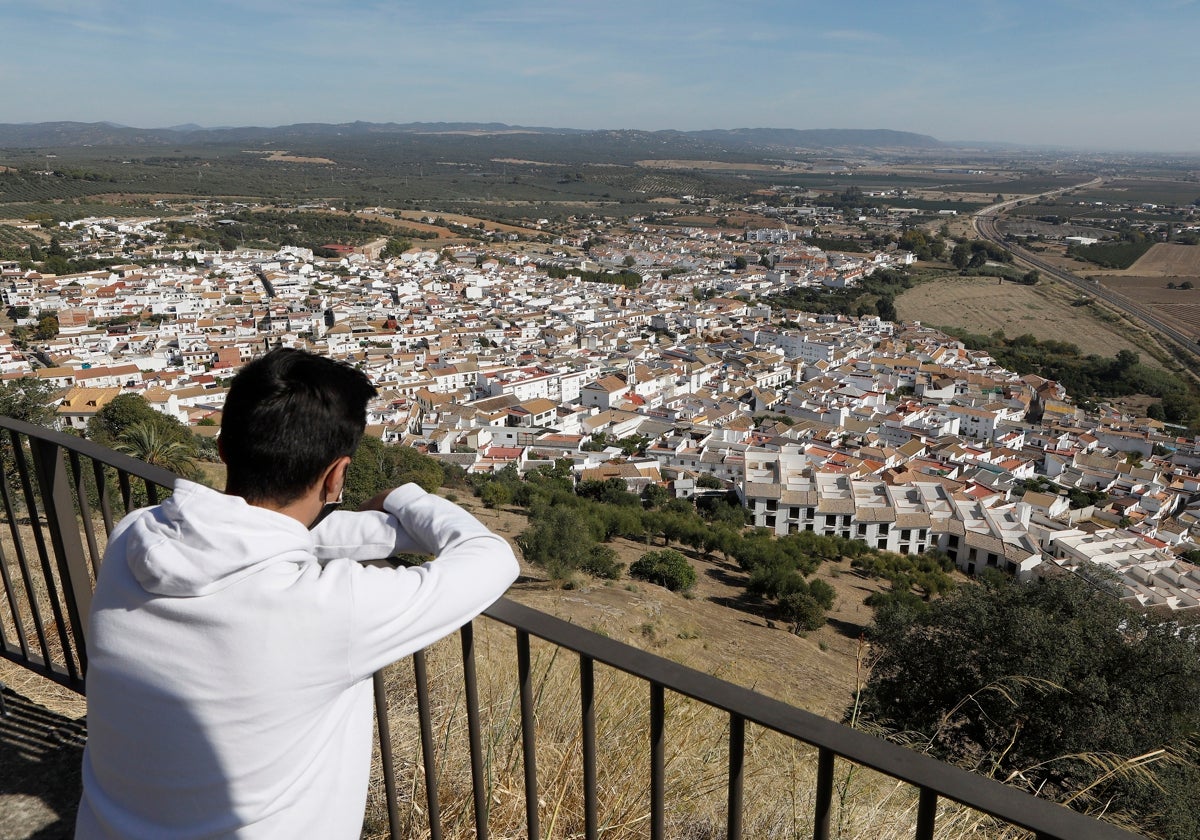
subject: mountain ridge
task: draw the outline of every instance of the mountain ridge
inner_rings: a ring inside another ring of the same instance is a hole
[[[519,133],[570,136],[657,138],[663,140],[678,139],[732,150],[882,148],[917,150],[947,149],[949,145],[928,135],[887,129],[818,129],[754,128],[644,131],[635,129],[582,129],[511,125],[503,123],[444,122],[376,123],[358,121],[347,123],[298,123],[280,126],[252,126],[205,128],[192,123],[166,128],[137,128],[106,122],[61,121],[0,125],[0,146],[66,147],[87,146],[163,146],[175,144],[267,143],[303,139],[451,134],[486,135]]]

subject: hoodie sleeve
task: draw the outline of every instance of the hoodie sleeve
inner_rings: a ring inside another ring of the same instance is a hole
[[[388,513],[376,511],[353,512],[347,511],[334,511],[311,530],[316,558],[321,562],[338,558],[346,558],[357,561],[383,559],[399,553],[418,553],[423,551],[400,524],[396,517]]]
[[[434,555],[434,561],[415,568],[386,568],[356,564],[349,570],[351,591],[351,627],[349,659],[352,676],[360,678],[439,639],[468,622],[504,593],[520,570],[510,545],[457,505],[426,492],[413,483],[393,490],[383,505],[418,551]]]

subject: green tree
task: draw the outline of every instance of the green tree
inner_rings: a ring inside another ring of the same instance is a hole
[[[641,497],[648,507],[653,508],[657,508],[668,502],[671,498],[670,492],[665,488],[657,484],[649,484],[642,492]]]
[[[51,404],[54,390],[48,382],[31,377],[23,377],[16,380],[0,383],[0,415],[42,426],[50,425],[55,413]]]
[[[480,493],[480,498],[486,507],[490,509],[501,507],[511,501],[512,497],[512,493],[505,483],[497,481],[492,481],[482,487]]]
[[[122,430],[115,444],[114,449],[152,465],[164,468],[182,477],[193,477],[196,473],[194,460],[197,454],[195,445],[190,441],[175,438],[161,425],[150,422],[134,422]]]
[[[965,243],[959,243],[952,249],[950,258],[953,265],[960,270],[965,270],[970,262],[972,254],[969,244]]]
[[[780,599],[780,610],[784,618],[792,622],[794,631],[813,631],[818,629],[826,623],[825,609],[812,595],[806,592],[793,592]]]
[[[434,492],[441,486],[445,476],[442,466],[434,459],[409,447],[387,445],[377,438],[366,434],[352,457],[347,473],[344,488],[344,506],[348,509],[354,509],[380,492],[409,482],[417,484],[428,492]]]
[[[115,449],[129,427],[138,424],[158,429],[162,438],[190,443],[193,437],[187,427],[174,418],[154,410],[144,398],[136,394],[121,394],[104,406],[88,423],[87,436],[102,445]]]
[[[411,248],[412,244],[410,240],[396,237],[390,237],[381,255],[386,259],[398,257]]]
[[[588,560],[594,557],[593,549],[599,542],[602,535],[603,524],[580,509],[559,506],[550,508],[535,519],[531,518],[531,526],[515,538],[526,560],[545,569],[555,579],[565,579],[573,572],[582,568]]]
[[[49,340],[54,338],[58,335],[60,327],[59,322],[56,316],[51,314],[41,318],[34,333],[34,338],[40,340]]]
[[[686,558],[679,552],[669,549],[647,552],[631,565],[629,571],[631,576],[665,587],[673,591],[686,591],[696,584],[696,573]]]
[[[863,713],[882,725],[920,735],[933,754],[941,758],[990,769],[997,778],[1019,778],[1045,795],[1064,800],[1081,791],[1133,816],[1138,827],[1178,838],[1197,836],[1190,798],[1169,794],[1187,781],[1193,789],[1200,775],[1193,765],[1164,761],[1159,768],[1161,789],[1102,772],[1101,765],[1115,757],[1136,757],[1155,750],[1184,751],[1200,725],[1200,661],[1194,636],[1163,617],[1140,614],[1119,601],[1104,578],[1094,574],[1089,580],[1073,578],[1048,579],[1037,585],[1010,583],[964,586],[920,611],[897,609],[877,618],[870,634],[879,657],[861,699]]]

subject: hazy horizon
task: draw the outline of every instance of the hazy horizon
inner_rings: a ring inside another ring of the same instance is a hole
[[[0,0],[9,34],[0,63],[6,98],[0,122],[107,122],[142,128],[178,126],[276,126],[310,122],[470,122],[585,129],[693,130],[742,127],[891,129],[929,135],[946,142],[988,142],[1063,149],[1200,153],[1200,113],[1186,105],[1195,99],[1188,73],[1200,20],[1198,0],[1149,0],[1140,4],[1067,0],[979,0],[967,4],[928,0],[877,7],[867,4],[766,0],[738,6],[715,2],[611,3],[604,6],[475,0],[450,8],[426,4],[259,0],[133,7],[111,1],[53,0],[32,5]]]

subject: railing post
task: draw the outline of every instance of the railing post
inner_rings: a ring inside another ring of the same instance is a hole
[[[87,557],[81,540],[65,463],[61,450],[57,445],[31,437],[30,442],[53,550],[58,564],[60,583],[66,595],[68,615],[75,642],[75,649],[80,665],[80,679],[86,672],[86,618],[90,613],[93,585]],[[64,655],[71,670],[70,654],[64,639]]]
[[[815,798],[814,827],[813,840],[829,840],[830,832],[831,812],[835,755],[832,750],[822,747],[818,753],[818,762]]]
[[[598,820],[596,732],[594,693],[594,659],[581,654],[580,659],[580,674],[582,729],[582,745],[585,833],[585,840],[597,840],[599,835]]]
[[[921,787],[919,797],[915,840],[932,840],[935,826],[936,811],[938,796],[937,792],[929,788]]]
[[[468,727],[468,737],[472,778],[473,802],[477,840],[488,840],[489,835],[488,820],[489,807],[482,747],[482,741],[474,642],[474,622],[463,625],[460,631],[464,672],[464,685]]]
[[[540,840],[536,760],[535,714],[532,679],[529,633],[523,630],[517,630],[517,641],[518,668],[526,810],[528,840]]]
[[[378,671],[373,674],[373,689],[382,768],[391,840],[401,840],[399,810],[396,786],[394,760],[392,749],[389,718],[383,672]]]
[[[730,714],[729,756],[729,783],[727,823],[727,840],[740,840],[742,833],[742,822],[744,774],[745,719],[738,714]]]
[[[665,840],[665,690],[663,684],[652,682],[650,688],[650,734],[651,756],[651,816],[651,840]]]
[[[435,749],[433,734],[431,704],[429,695],[427,665],[424,649],[415,653],[412,657],[418,707],[418,713],[428,813],[430,840],[441,840],[442,832]]]

